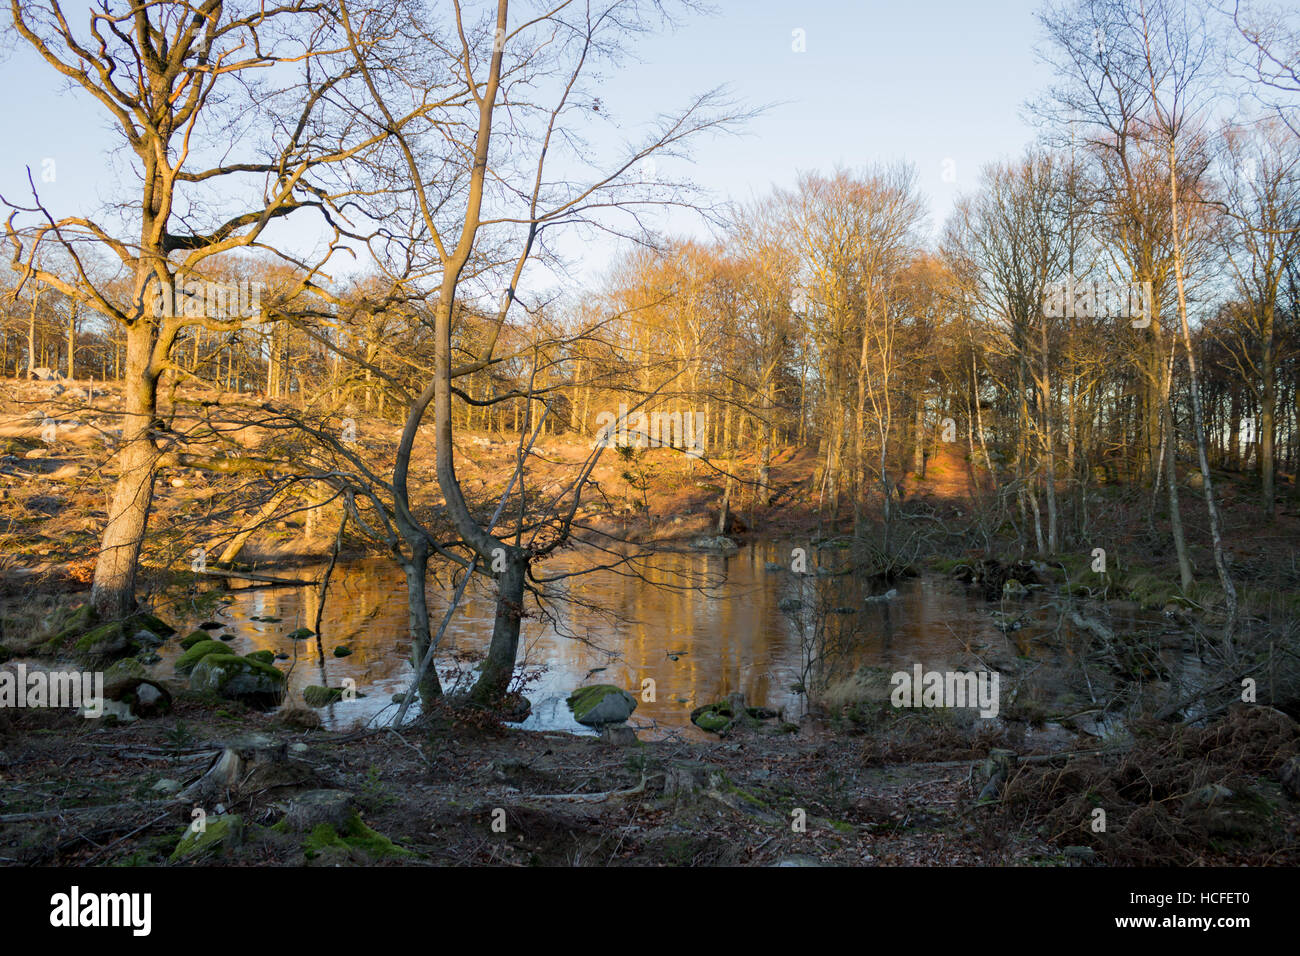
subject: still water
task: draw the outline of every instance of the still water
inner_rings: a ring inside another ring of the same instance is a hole
[[[626,688],[639,699],[632,721],[652,737],[673,731],[700,734],[689,721],[692,708],[743,690],[748,701],[798,718],[806,703],[799,689],[809,654],[806,637],[815,630],[815,590],[832,593],[821,605],[840,609],[820,619],[850,636],[851,659],[837,665],[909,670],[919,660],[926,669],[951,670],[973,650],[1010,647],[1026,637],[998,630],[981,595],[948,579],[928,575],[896,584],[897,596],[884,602],[865,600],[884,588],[849,576],[830,578],[767,569],[768,562],[789,565],[791,545],[765,541],[747,546],[734,555],[662,552],[636,564],[590,570],[594,564],[611,564],[610,556],[571,550],[536,567],[538,577],[554,578],[522,624],[520,661],[533,711],[521,727],[591,733],[573,720],[564,698],[582,683],[609,683]],[[180,601],[167,613],[185,619],[186,631],[204,621],[220,622],[234,652],[245,654],[262,648],[291,656],[276,665],[289,672],[290,695],[298,702],[307,685],[342,686],[351,677],[360,695],[319,711],[329,727],[390,718],[396,711],[392,696],[407,691],[412,675],[406,631],[405,588],[402,572],[388,561],[369,559],[339,565],[333,573],[323,612],[320,639],[289,640],[287,635],[299,627],[313,628],[319,608],[318,588],[239,588],[222,593],[218,607],[199,610]],[[489,582],[469,587],[439,649],[439,671],[445,687],[473,678],[473,656],[485,650],[494,612]],[[445,580],[429,585],[430,611],[436,628],[453,592]],[[169,674],[178,651],[172,643],[159,667]],[[653,680],[654,701],[644,700],[645,680]],[[804,601],[802,610],[781,610],[792,598]],[[352,650],[348,657],[333,656],[340,644]],[[1033,653],[1026,644],[1011,651],[1018,656]],[[824,567],[835,559],[822,553]]]

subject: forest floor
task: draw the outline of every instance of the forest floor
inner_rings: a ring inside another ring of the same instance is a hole
[[[507,730],[478,714],[445,712],[408,729],[341,733],[287,728],[284,720],[181,695],[169,717],[114,726],[50,710],[10,712],[0,730],[0,863],[35,865],[149,865],[201,863],[232,865],[1025,865],[1300,864],[1300,802],[1286,770],[1300,761],[1300,727],[1270,707],[1244,708],[1201,731],[1169,726],[1144,730],[1129,751],[1082,740],[1062,754],[1060,740],[1031,741],[1011,729],[967,737],[940,723],[889,729],[804,726],[792,734],[733,733],[715,742],[608,743],[591,736]],[[998,743],[1017,748],[1020,762],[998,797],[980,804],[984,757]],[[203,791],[175,791],[201,784],[227,745],[245,757],[233,784]],[[338,817],[312,813],[323,789],[344,805]],[[1094,805],[1110,812],[1109,829],[1094,832]],[[204,842],[189,834],[198,809],[205,814]]]
[[[596,737],[517,731],[480,712],[441,708],[405,730],[325,731],[303,710],[272,716],[177,685],[169,714],[126,724],[81,718],[68,711],[0,709],[0,864],[162,864],[169,860],[239,864],[366,863],[542,865],[1097,864],[1300,863],[1300,730],[1290,715],[1264,705],[1236,707],[1201,727],[1151,721],[1113,742],[1011,719],[976,730],[925,712],[865,710],[780,725],[774,733],[740,727],[716,740],[604,741]],[[0,390],[0,635],[13,639],[85,600],[110,479],[112,390],[7,381]],[[581,521],[605,533],[670,547],[716,531],[722,477],[675,451],[653,450],[630,462],[608,451],[592,477]],[[276,471],[212,465],[231,455],[174,443],[162,471],[144,572],[145,594],[184,579],[194,547],[219,549],[264,495]],[[1183,507],[1202,585],[1195,602],[1180,601],[1161,530],[1146,520],[1147,495],[1102,489],[1089,505],[1105,546],[1121,556],[1091,596],[1214,621],[1214,592],[1203,509],[1190,486]],[[1273,524],[1264,523],[1245,477],[1219,476],[1231,558],[1247,611],[1296,621],[1298,516],[1286,508]],[[773,505],[755,511],[742,496],[733,502],[733,534],[789,539],[817,529],[813,449],[785,448],[772,463]],[[249,541],[240,561],[266,570],[319,559],[330,547],[332,531],[292,504]],[[976,496],[966,458],[954,446],[931,458],[925,479],[905,477],[903,500],[954,526],[970,518]],[[461,438],[457,465],[469,495],[488,502],[506,486],[517,445],[509,435],[468,434]],[[538,492],[555,487],[591,452],[575,435],[541,438],[529,481]],[[263,428],[232,435],[245,457],[291,458],[295,451]],[[347,814],[315,825],[300,803],[321,790],[346,790]],[[983,556],[969,533],[928,558],[933,569],[946,572]],[[360,422],[358,441],[382,464],[395,449],[395,427]],[[990,755],[1001,749],[1018,755],[1008,780],[986,792]],[[417,455],[412,486],[436,501],[431,459]],[[207,773],[236,759],[244,772],[214,788]],[[184,836],[197,807],[209,821],[207,840]],[[1076,575],[1092,559],[1083,552],[1066,563]],[[1093,829],[1098,807],[1110,813],[1108,830]],[[753,475],[756,461],[735,462],[737,473]],[[49,420],[67,424],[46,441]]]

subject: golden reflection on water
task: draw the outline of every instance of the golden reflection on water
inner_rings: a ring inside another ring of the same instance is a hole
[[[795,688],[803,671],[800,629],[812,626],[810,611],[790,613],[778,608],[782,598],[800,597],[810,604],[815,587],[834,594],[829,604],[853,608],[856,613],[830,616],[825,620],[852,632],[850,657],[837,663],[841,669],[865,664],[908,671],[916,661],[937,669],[962,657],[964,647],[1006,638],[992,626],[985,602],[953,582],[926,576],[897,584],[898,598],[884,603],[863,603],[873,588],[852,577],[824,578],[764,570],[767,561],[789,564],[790,546],[763,542],[729,557],[691,553],[663,553],[636,569],[598,570],[550,583],[541,609],[534,602],[523,624],[520,657],[533,710],[524,728],[581,730],[564,703],[569,691],[583,683],[610,683],[627,688],[639,701],[632,723],[656,731],[696,731],[688,719],[692,708],[743,690],[748,701],[799,717],[805,703]],[[236,589],[216,612],[190,612],[183,632],[207,619],[223,623],[236,653],[265,649],[292,656],[276,665],[290,670],[290,693],[297,702],[308,684],[340,686],[350,677],[361,696],[321,711],[329,726],[345,726],[395,712],[392,695],[406,691],[411,678],[403,575],[390,561],[369,559],[336,567],[326,599],[320,638],[293,642],[285,636],[299,627],[313,628],[320,605],[318,588]],[[481,653],[486,647],[494,611],[488,581],[468,588],[439,651],[439,668],[445,687],[457,679],[456,653]],[[571,550],[537,567],[539,578],[591,566],[594,555]],[[436,627],[453,592],[445,579],[430,585],[430,610]],[[164,650],[163,672],[169,673],[177,650],[174,643]],[[654,701],[642,699],[646,679],[654,680]],[[472,678],[470,663],[460,664],[462,678]],[[348,657],[333,656],[339,645],[352,649]]]

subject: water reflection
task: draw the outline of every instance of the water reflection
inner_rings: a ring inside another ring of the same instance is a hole
[[[534,711],[523,727],[583,731],[564,704],[567,693],[583,682],[611,683],[629,689],[640,701],[632,722],[644,727],[698,733],[688,720],[692,708],[742,690],[749,701],[797,717],[806,703],[798,690],[808,664],[807,636],[821,624],[842,636],[841,654],[822,663],[844,670],[864,664],[906,671],[916,662],[941,671],[990,648],[1024,656],[1032,651],[1023,636],[999,631],[980,596],[951,581],[928,576],[900,582],[893,600],[866,601],[879,587],[851,575],[834,577],[766,570],[768,562],[789,563],[789,545],[762,542],[730,556],[666,552],[641,565],[560,577],[545,587],[545,600],[531,604],[522,628],[521,661]],[[394,713],[393,694],[405,692],[411,679],[403,574],[386,560],[364,560],[336,567],[323,611],[321,638],[295,642],[286,636],[299,627],[313,627],[319,610],[317,588],[234,590],[216,612],[190,612],[189,627],[208,619],[223,623],[238,654],[263,649],[291,655],[278,666],[291,669],[289,687],[295,701],[308,684],[340,686],[350,677],[364,696],[332,705],[321,713],[335,727]],[[485,651],[494,612],[490,590],[478,582],[467,589],[438,655],[444,686],[471,677],[471,665],[456,660]],[[601,558],[571,550],[538,567],[539,577],[555,577],[586,568]],[[430,586],[430,615],[439,622],[453,589]],[[653,681],[654,701],[642,700],[645,681]],[[842,613],[817,614],[818,592],[822,608],[838,608]],[[351,648],[349,657],[333,656],[339,645]],[[835,563],[833,555],[821,554],[822,566]],[[801,608],[790,610],[790,599],[804,602]]]

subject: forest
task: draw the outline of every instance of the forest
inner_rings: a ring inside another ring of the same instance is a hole
[[[904,158],[800,170],[746,199],[710,193],[681,161],[705,143],[735,140],[770,110],[728,88],[668,91],[660,112],[614,120],[601,82],[651,36],[690,23],[697,6],[648,0],[150,1],[79,7],[14,1],[8,39],[94,109],[117,143],[115,195],[97,208],[63,209],[38,164],[5,196],[0,302],[0,666],[0,773],[0,861],[13,864],[860,865],[876,864],[1295,865],[1300,851],[1300,17],[1284,5],[1177,0],[1047,0],[1033,15],[1051,85],[1023,92],[1037,138],[982,167],[938,222],[921,172]],[[99,715],[54,705],[55,675],[73,668],[99,680]],[[66,749],[81,749],[100,786],[68,777]]]

